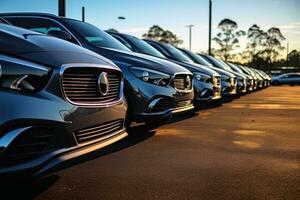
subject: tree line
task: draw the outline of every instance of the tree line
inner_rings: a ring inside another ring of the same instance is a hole
[[[212,49],[213,55],[223,60],[246,65],[268,71],[281,68],[283,66],[292,66],[298,68],[295,70],[300,70],[300,51],[295,50],[291,51],[286,57],[283,53],[285,49],[283,45],[285,38],[280,29],[275,27],[272,27],[265,31],[259,26],[255,24],[249,27],[247,31],[239,30],[238,25],[236,22],[230,19],[223,19],[218,25],[219,31],[213,39],[216,44],[216,48]],[[147,33],[143,34],[144,38],[152,39],[163,42],[169,43],[178,46],[184,42],[175,34],[168,30],[166,30],[157,25],[155,25],[149,28]],[[239,51],[242,38],[247,40],[246,48],[241,51]]]

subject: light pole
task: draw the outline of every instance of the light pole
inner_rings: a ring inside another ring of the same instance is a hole
[[[211,28],[212,24],[212,2],[213,1],[209,0],[209,36],[208,41],[209,39],[208,44],[208,54],[211,55],[211,36],[212,30],[211,32],[212,26]]]
[[[189,50],[191,50],[192,40],[192,27],[194,27],[194,25],[189,25],[185,27],[189,28]]]
[[[85,22],[85,7],[83,5],[82,10],[82,22]]]
[[[66,0],[58,0],[58,15],[61,17],[65,17],[66,15]]]
[[[287,50],[286,61],[287,67],[289,64],[288,56],[289,52],[289,42],[287,42]]]

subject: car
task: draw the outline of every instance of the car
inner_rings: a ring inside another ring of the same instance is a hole
[[[247,91],[247,77],[244,75],[238,72],[236,72],[229,66],[223,61],[212,56],[208,55],[202,55],[205,59],[209,61],[215,67],[219,68],[235,75],[237,79],[237,95],[239,96],[245,94]]]
[[[242,74],[247,77],[247,89],[246,87],[247,92],[252,92],[254,89],[254,78],[250,75],[244,72],[238,65],[228,62],[227,61],[227,65],[231,67],[232,69],[233,70],[238,73]]]
[[[157,49],[153,47],[147,42],[138,38],[134,36],[122,33],[108,32],[112,35],[134,51],[137,52],[150,55],[157,57],[163,58],[180,65],[193,72],[194,76],[194,88],[195,92],[194,105],[197,108],[202,108],[205,104],[213,102],[214,103],[220,104],[221,94],[220,75],[216,72],[205,67],[198,65],[199,66],[194,66],[181,60],[178,58],[167,57]]]
[[[204,58],[203,58],[201,54],[197,54],[189,50],[178,48],[180,51],[190,58],[193,62],[207,67],[219,73],[221,77],[222,97],[226,99],[232,99],[232,97],[236,96],[237,92],[237,85],[236,76],[232,73],[217,67],[215,67],[211,61],[207,60]]]
[[[272,79],[272,85],[277,85],[288,84],[292,86],[296,85],[300,85],[300,73],[296,73],[296,72],[294,73],[285,73],[277,76],[273,76]]]
[[[146,42],[153,47],[162,54],[163,54],[165,58],[180,65],[184,67],[190,71],[194,74],[195,106],[195,107],[200,108],[207,103],[211,102],[215,102],[220,105],[221,93],[221,86],[220,75],[215,71],[203,66],[190,63],[187,57],[186,57],[179,51],[173,46],[170,44],[159,42],[152,40],[145,40]]]
[[[150,127],[157,126],[160,122],[168,120],[172,116],[189,111],[194,109],[193,102],[194,93],[193,88],[193,77],[192,73],[178,65],[165,60],[146,55],[140,54],[133,52],[116,39],[95,26],[88,23],[72,19],[60,17],[51,14],[41,13],[2,13],[1,16],[8,21],[15,25],[32,30],[37,31],[63,39],[93,51],[113,61],[123,71],[125,80],[124,91],[125,98],[128,104],[128,108],[126,120],[126,127],[130,128],[131,122],[145,122]]]
[[[66,41],[17,27],[0,23],[0,102],[1,106],[0,129],[0,175],[27,174],[40,175],[65,161],[93,152],[122,139],[127,136],[124,126],[127,107],[123,97],[123,87],[124,83],[123,74],[119,68],[109,60],[97,54]]]
[[[198,71],[197,77],[199,78],[194,80],[194,92],[195,90],[194,106],[197,108],[201,108],[205,104],[212,101],[217,101],[221,98],[220,91],[220,87],[218,84],[219,77],[216,72],[212,78],[210,76],[212,70],[206,71],[203,69],[195,70],[188,64],[168,58],[159,51],[153,47],[145,41],[134,36],[122,33],[112,32],[107,32],[113,36],[133,51],[136,52],[149,55],[163,59],[165,59],[180,65],[194,72],[194,75]],[[202,78],[199,79],[200,74],[198,73],[202,73]]]

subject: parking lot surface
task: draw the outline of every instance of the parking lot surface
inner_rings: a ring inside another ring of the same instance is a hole
[[[300,87],[280,86],[282,87],[273,87],[244,96],[220,107],[201,110],[197,115],[182,117],[153,131],[147,132],[141,126],[133,129],[134,137],[129,137],[101,151],[67,164],[60,170],[29,184],[19,183],[17,187],[12,188],[9,198],[59,199],[183,199],[299,199],[300,195]]]

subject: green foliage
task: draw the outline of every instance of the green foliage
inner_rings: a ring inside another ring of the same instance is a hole
[[[297,67],[299,71],[300,69],[300,51],[294,50],[292,51],[288,54],[288,63],[290,66]]]
[[[161,42],[169,43],[175,46],[179,46],[178,45],[183,43],[183,41],[178,38],[175,34],[168,30],[164,30],[164,29],[157,25],[153,25],[148,31],[147,33],[143,34],[143,38],[145,38],[155,40]]]
[[[109,32],[114,32],[118,33],[119,31],[117,29],[113,28],[110,28],[106,30]]]
[[[238,30],[237,31],[238,27],[237,23],[229,19],[224,19],[218,24],[218,28],[221,30],[213,40],[221,47],[215,51],[215,54],[219,54],[217,55],[222,58],[226,61],[227,61],[230,56],[230,53],[235,49],[239,47],[239,38],[245,35],[246,34],[243,30]]]

